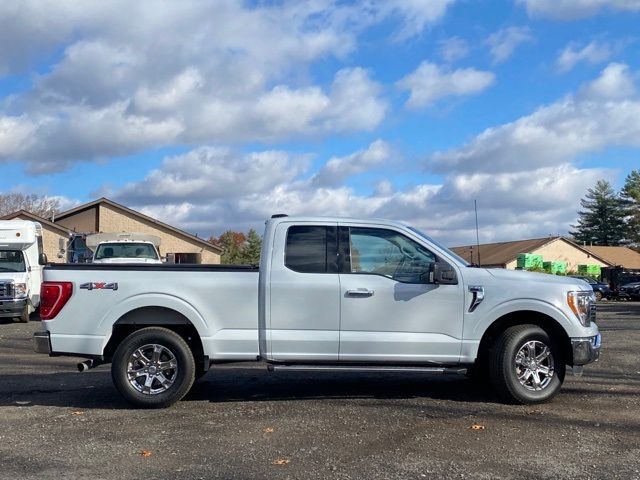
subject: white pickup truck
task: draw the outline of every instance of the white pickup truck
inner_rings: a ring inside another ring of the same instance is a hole
[[[295,218],[277,214],[266,223],[260,267],[212,265],[53,265],[45,268],[41,299],[41,314],[44,330],[33,335],[36,352],[88,357],[79,367],[81,371],[109,361],[115,386],[130,403],[144,407],[165,407],[183,398],[197,378],[218,362],[265,361],[269,370],[350,371],[408,371],[473,373],[476,377],[487,379],[506,402],[537,403],[551,399],[560,390],[567,364],[576,372],[599,357],[600,337],[595,321],[595,301],[592,290],[585,282],[571,278],[534,273],[474,267],[416,229],[393,221],[325,218]]]
[[[154,235],[122,232],[123,233],[103,233],[88,235],[86,238],[86,246],[93,252],[92,263],[114,264],[121,263],[146,263],[157,264],[162,263],[158,250],[160,243],[160,238]]]

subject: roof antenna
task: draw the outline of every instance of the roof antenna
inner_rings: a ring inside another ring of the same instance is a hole
[[[475,214],[476,234],[476,239],[478,251],[477,250],[478,266],[481,266],[480,251],[479,236],[478,219],[477,200],[474,200]]]

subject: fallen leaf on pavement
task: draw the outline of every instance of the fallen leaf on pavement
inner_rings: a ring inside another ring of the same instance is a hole
[[[82,411],[74,411],[70,414],[78,416],[80,415],[82,415],[85,413]]]
[[[264,433],[273,433],[274,431],[275,430],[271,427],[268,427],[263,430]]]
[[[139,453],[140,456],[144,457],[148,457],[152,455],[152,452],[148,450],[141,450]]]
[[[281,466],[286,465],[290,463],[290,459],[280,458],[275,460],[271,463],[274,465],[279,465]]]
[[[485,428],[485,426],[480,424],[474,424],[469,427],[469,428],[473,430],[484,430]]]

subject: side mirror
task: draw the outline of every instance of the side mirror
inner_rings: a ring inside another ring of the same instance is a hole
[[[45,265],[48,263],[48,259],[46,254],[44,253],[40,253],[38,257],[38,261],[39,265]]]
[[[432,283],[438,284],[453,285],[457,285],[458,283],[456,271],[451,267],[448,263],[440,261],[436,261],[433,265],[432,275],[430,275]]]

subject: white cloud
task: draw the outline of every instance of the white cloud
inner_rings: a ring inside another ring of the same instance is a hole
[[[296,88],[280,85],[253,98],[212,98],[203,92],[202,76],[192,68],[181,72],[160,89],[145,88],[138,91],[131,100],[110,100],[94,106],[73,104],[18,117],[0,116],[0,160],[20,159],[26,161],[32,173],[42,173],[64,169],[70,162],[124,155],[147,148],[165,145],[204,142],[212,138],[229,141],[277,140],[299,135],[320,135],[337,132],[366,131],[374,129],[384,118],[388,103],[380,98],[381,87],[361,68],[339,70],[328,92],[317,86]]]
[[[501,240],[566,232],[570,224],[574,221],[579,199],[598,178],[611,178],[611,171],[604,169],[581,169],[568,164],[510,173],[455,173],[446,175],[441,183],[420,182],[421,172],[415,172],[416,183],[399,189],[382,176],[372,192],[360,192],[344,185],[349,178],[365,173],[372,175],[377,167],[388,161],[391,153],[388,144],[382,140],[376,140],[367,147],[346,156],[329,160],[319,171],[309,177],[311,163],[282,151],[261,151],[242,154],[228,148],[202,147],[182,155],[166,158],[161,167],[139,182],[132,183],[119,190],[108,193],[117,200],[163,220],[204,236],[218,234],[227,229],[244,230],[261,227],[264,220],[274,213],[286,213],[292,215],[327,215],[387,218],[406,221],[453,245],[467,243],[473,238],[473,200],[479,202],[483,241]]]
[[[363,0],[356,2],[317,0],[310,2],[245,2],[240,0],[160,2],[150,0],[79,3],[69,0],[28,0],[24,2],[0,2],[0,42],[11,47],[0,50],[0,74],[18,74],[54,52],[60,60],[34,79],[32,88],[7,98],[0,107],[0,162],[25,161],[32,172],[60,171],[71,163],[131,154],[157,146],[252,141],[286,142],[301,137],[372,130],[383,121],[387,108],[380,85],[373,80],[371,72],[355,67],[337,71],[329,84],[316,84],[310,72],[312,64],[331,58],[342,60],[357,48],[358,38],[365,29],[391,19],[402,27],[395,33],[395,40],[409,39],[440,20],[454,0]]]
[[[445,14],[448,7],[454,3],[454,0],[378,0],[377,4],[383,14],[386,14],[390,11],[401,15],[404,19],[404,25],[402,29],[397,32],[395,36],[397,40],[402,41],[415,36],[419,34],[428,26],[438,22]]]
[[[489,47],[492,58],[494,63],[500,63],[506,61],[513,54],[515,50],[520,44],[533,41],[533,37],[528,27],[515,27],[511,26],[500,30],[490,35],[485,42]]]
[[[530,17],[546,17],[561,20],[573,20],[592,16],[597,14],[604,10],[627,12],[636,12],[640,11],[640,0],[515,0],[520,4],[524,4]]]
[[[598,78],[584,86],[580,91],[580,95],[587,100],[624,100],[633,97],[636,91],[634,80],[630,74],[628,65],[617,63],[611,63],[603,70]]]
[[[493,84],[495,80],[494,74],[490,72],[477,70],[473,68],[467,68],[451,70],[426,61],[423,61],[417,69],[397,82],[397,86],[402,89],[411,92],[406,104],[407,108],[416,109],[425,107],[444,97],[470,95],[479,93]]]
[[[586,62],[592,64],[596,64],[601,63],[609,59],[613,54],[613,50],[611,46],[607,44],[603,44],[593,41],[581,48],[576,43],[571,43],[564,48],[560,53],[556,61],[557,69],[561,72],[566,72],[574,68],[575,65],[580,62]]]
[[[379,139],[370,144],[366,149],[363,149],[344,157],[333,157],[324,164],[317,174],[314,175],[311,180],[314,186],[327,186],[340,185],[349,177],[372,170],[388,163],[391,158],[392,152],[388,143]]]
[[[640,101],[634,97],[634,85],[626,65],[612,64],[603,70],[598,78],[584,86],[576,96],[569,96],[554,103],[540,108],[533,113],[515,121],[485,130],[464,146],[447,151],[434,153],[428,160],[429,167],[440,171],[451,172],[518,172],[573,161],[578,155],[601,150],[609,146],[640,146]]]
[[[440,41],[438,51],[439,55],[447,62],[453,62],[466,57],[469,53],[469,46],[467,41],[455,36]]]
[[[145,205],[163,203],[173,204],[200,199],[233,201],[236,197],[267,191],[283,183],[290,182],[306,169],[308,156],[294,156],[282,151],[273,150],[241,154],[228,148],[220,147],[200,147],[185,154],[166,158],[159,168],[153,170],[141,181],[128,184],[118,191],[118,195],[133,203],[141,202]]]

